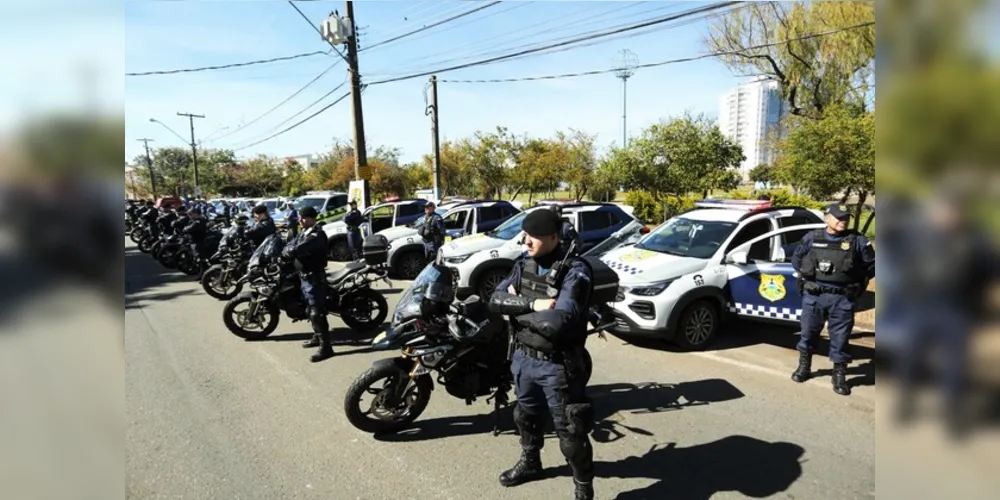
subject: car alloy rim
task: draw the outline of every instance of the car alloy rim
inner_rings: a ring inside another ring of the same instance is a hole
[[[685,331],[685,336],[692,345],[699,345],[705,342],[709,337],[714,326],[711,312],[704,306],[694,310],[690,316]]]

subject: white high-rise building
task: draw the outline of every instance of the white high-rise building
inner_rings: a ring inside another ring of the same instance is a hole
[[[745,159],[740,168],[744,181],[748,181],[748,172],[760,164],[771,164],[774,159],[774,152],[767,142],[768,135],[777,130],[784,113],[784,104],[781,96],[779,82],[762,78],[755,81],[732,89],[720,98],[719,126],[723,134],[739,143],[743,148]]]

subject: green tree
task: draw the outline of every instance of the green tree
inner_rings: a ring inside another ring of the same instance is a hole
[[[151,150],[151,155],[157,193],[161,196],[169,195],[180,196],[189,194],[193,188],[193,173],[190,167],[192,163],[191,151],[186,148],[176,147],[162,147]],[[150,178],[148,169],[142,169],[138,172],[144,183],[149,184]],[[143,155],[141,164],[145,165],[145,159]]]
[[[508,162],[511,158],[509,145],[510,137],[506,129],[502,127],[497,127],[496,131],[488,133],[476,132],[473,141],[463,148],[468,156],[469,162],[474,168],[473,175],[479,191],[488,197],[494,199],[502,199],[503,189],[507,184]]]
[[[875,114],[855,107],[830,105],[822,120],[797,119],[788,136],[780,145],[778,164],[782,177],[789,180],[793,187],[804,191],[815,199],[827,200],[840,193],[842,203],[855,194],[858,198],[855,214],[860,214],[864,204],[875,191]],[[855,217],[855,227],[860,218]]]
[[[457,142],[445,141],[440,145],[441,183],[441,196],[461,194],[467,194],[473,186],[473,170],[471,166],[469,152],[472,148],[470,141],[464,139]],[[433,157],[426,154],[423,158],[423,164],[430,176],[433,171]],[[424,185],[430,185],[431,181]]]
[[[643,190],[651,194],[658,203],[664,204],[669,197],[679,198],[689,193],[720,188],[719,181],[729,182],[731,176],[725,172],[736,168],[744,159],[741,146],[722,135],[714,124],[703,115],[695,116],[685,116],[656,124],[645,130],[624,149],[612,149],[601,166],[614,172],[613,180],[630,190]]]
[[[595,143],[597,137],[571,128],[569,133],[558,132],[556,139],[567,152],[567,161],[562,174],[559,179],[568,183],[572,192],[572,196],[576,201],[580,201],[590,188],[593,182],[593,174],[597,167],[597,159]]]
[[[828,106],[839,103],[863,106],[874,103],[875,11],[874,2],[831,1],[827,2],[771,2],[749,3],[722,17],[712,25],[706,41],[711,51],[724,54],[721,58],[735,73],[744,76],[766,75],[781,83],[781,92],[791,114],[819,120]],[[871,21],[869,26],[845,30],[823,36],[804,37],[859,25]]]
[[[308,191],[310,187],[306,179],[306,173],[304,169],[297,161],[289,159],[285,161],[283,166],[284,176],[282,180],[282,194],[293,197],[301,195]]]

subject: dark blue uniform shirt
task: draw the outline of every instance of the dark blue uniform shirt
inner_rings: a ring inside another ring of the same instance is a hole
[[[859,272],[859,282],[874,277],[875,269],[875,253],[870,241],[863,235],[857,234],[855,238],[854,253],[861,256],[859,260],[864,271],[863,273]],[[797,270],[801,269],[801,261],[811,249],[814,241],[814,231],[809,231],[801,240],[792,257],[792,262],[793,268]],[[825,230],[823,233],[827,240],[833,242],[838,242],[842,240],[847,236],[854,233],[847,231],[839,235],[834,235]],[[840,284],[817,281],[821,285],[833,287],[843,287]]]

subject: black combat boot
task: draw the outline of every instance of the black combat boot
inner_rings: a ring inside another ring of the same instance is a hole
[[[542,470],[542,466],[540,458],[540,450],[531,450],[523,448],[520,458],[514,467],[501,473],[498,479],[503,487],[512,487],[536,480],[541,478]]]
[[[314,334],[310,339],[303,342],[302,345],[303,348],[313,348],[321,346],[321,339],[319,334]]]
[[[847,382],[846,377],[847,363],[835,363],[833,371],[832,382],[834,392],[840,395],[846,396],[851,394],[851,389]]]
[[[803,383],[811,378],[811,369],[812,355],[800,353],[797,369],[793,373],[791,377],[792,380],[798,383]]]
[[[316,363],[334,356],[334,352],[332,346],[329,332],[321,334],[320,340],[320,347],[318,351],[311,356],[311,362]]]
[[[593,483],[582,483],[574,480],[575,488],[575,493],[574,500],[593,500],[595,496],[594,493]]]

